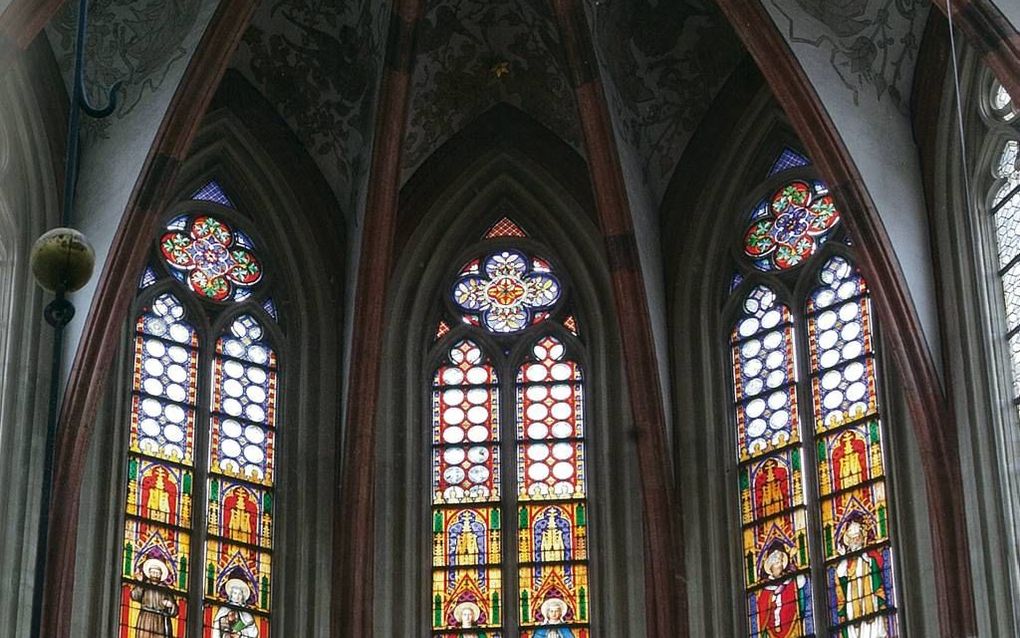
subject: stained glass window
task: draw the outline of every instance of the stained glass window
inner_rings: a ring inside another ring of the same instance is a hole
[[[253,636],[268,637],[269,625],[273,516],[273,493],[275,458],[277,374],[275,353],[265,340],[263,326],[252,315],[242,315],[233,321],[227,332],[217,340],[212,367],[212,391],[209,448],[210,463],[207,494],[208,534],[204,566],[204,624],[206,638],[220,638],[222,625],[228,625],[241,636],[246,629]]]
[[[435,638],[463,636],[542,638],[588,638],[591,601],[588,567],[587,469],[585,451],[585,375],[564,340],[578,335],[576,315],[552,315],[565,291],[546,260],[514,248],[488,251],[464,265],[450,289],[451,306],[472,333],[495,335],[507,341],[505,349],[486,350],[487,339],[453,334],[442,319],[435,334],[444,355],[431,380],[432,482],[432,575],[430,624]],[[486,240],[516,237],[513,220],[502,219],[482,237]],[[524,360],[512,361],[508,354],[519,341],[528,346]],[[556,336],[535,326],[547,321],[563,326],[563,336]],[[514,459],[507,469],[503,459]]]
[[[785,147],[778,157],[777,157],[768,173],[769,177],[784,171],[800,167],[807,166],[811,163],[807,158],[793,150]]]
[[[243,232],[233,230],[226,222],[209,215],[177,217],[167,228],[160,241],[161,255],[173,275],[179,280],[186,283],[195,293],[214,301],[238,300],[250,295],[249,289],[263,278],[260,260],[252,253],[252,242]]]
[[[266,296],[250,311],[230,317],[223,335],[207,335],[195,326],[214,323],[219,313],[237,312],[227,306],[208,307],[206,322],[194,316],[200,306],[187,306],[183,294],[213,299],[191,276],[180,276],[181,260],[167,263],[170,283],[143,305],[135,323],[125,519],[120,571],[119,638],[268,637],[272,579],[274,495],[278,373],[277,356],[266,335],[266,325],[277,317],[274,303]],[[189,251],[201,238],[218,237],[219,245],[244,250],[256,265],[250,237],[211,217],[178,216],[169,223],[157,253],[167,259],[167,240],[199,269],[203,258]],[[143,292],[162,278],[154,267],[147,267],[141,281]],[[221,300],[238,300],[237,294],[225,294]],[[241,286],[231,280],[229,291]]]
[[[1017,125],[1008,127],[1013,137],[1000,143],[992,169],[994,179],[990,202],[993,219],[998,257],[998,273],[1001,283],[1005,316],[1006,337],[1013,373],[1013,402],[1020,406],[1020,142],[1017,138],[1020,134]],[[1008,124],[1014,122],[1017,111],[1005,90],[1000,84],[995,82],[990,106],[993,112],[999,119]]]
[[[235,208],[231,199],[217,181],[211,180],[192,195],[192,200],[207,201],[216,203],[231,208]]]
[[[196,399],[198,387],[198,336],[192,324],[188,322],[185,308],[174,295],[168,293],[159,296],[143,311],[136,322],[133,349],[134,354],[124,538],[121,571],[120,629],[122,638],[150,635],[144,632],[158,630],[176,638],[185,637],[189,608],[187,596],[190,580],[192,505],[194,483]]]
[[[548,316],[547,311],[553,307],[561,297],[561,286],[558,279],[552,272],[549,262],[537,256],[530,256],[520,250],[509,249],[493,251],[483,258],[470,260],[461,270],[452,288],[452,301],[461,313],[463,321],[475,325],[480,325],[490,332],[507,334],[520,332],[532,325],[539,323]]]
[[[751,222],[744,235],[743,249],[746,256],[752,259],[756,268],[765,271],[778,271],[791,269],[801,264],[817,251],[839,224],[840,215],[826,186],[818,181],[795,180],[778,189],[767,202],[763,201],[755,210]]]
[[[756,283],[755,269],[761,269],[760,255],[748,254],[750,271],[743,276],[753,282],[730,291],[741,295],[730,338],[740,510],[748,635],[754,638],[826,636],[893,637],[898,635],[894,565],[870,299],[867,284],[848,257],[838,254],[820,254],[816,244],[796,264],[811,266],[799,275],[777,265],[764,270],[786,271],[778,281]],[[789,291],[806,289],[805,298],[783,301]],[[800,181],[815,196],[824,191]],[[830,197],[824,205],[836,211]],[[767,211],[758,218],[771,220]]]

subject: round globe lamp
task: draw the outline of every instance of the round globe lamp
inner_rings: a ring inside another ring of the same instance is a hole
[[[30,260],[32,270],[38,284],[47,291],[60,294],[79,290],[90,280],[95,264],[95,251],[83,233],[72,228],[60,227],[48,231],[38,238],[32,248]]]

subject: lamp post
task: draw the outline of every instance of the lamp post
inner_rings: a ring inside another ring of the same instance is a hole
[[[45,307],[44,318],[54,330],[46,437],[45,441],[31,619],[31,638],[41,638],[42,617],[46,564],[49,547],[49,526],[55,444],[58,425],[60,383],[62,375],[63,331],[75,314],[74,304],[65,297],[69,293],[81,289],[91,277],[95,262],[95,253],[84,234],[70,227],[77,181],[79,158],[80,118],[82,112],[95,119],[109,117],[117,107],[117,92],[121,83],[114,84],[109,91],[107,105],[98,109],[89,102],[84,85],[84,58],[88,11],[88,0],[79,0],[73,74],[70,89],[62,225],[46,232],[35,242],[31,254],[31,268],[37,283],[44,289],[55,294],[55,298]]]

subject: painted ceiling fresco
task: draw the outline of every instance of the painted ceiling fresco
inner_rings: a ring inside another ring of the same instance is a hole
[[[315,160],[333,189],[342,207],[352,210],[367,176],[374,105],[381,71],[389,4],[383,0],[267,0],[261,3],[232,63],[267,99],[287,122]]]
[[[722,86],[744,54],[742,44],[721,15],[712,0],[605,0],[588,5],[588,16],[607,94],[623,153],[637,159],[640,176],[654,201],[658,202],[687,143]]]
[[[412,81],[412,99],[404,150],[405,179],[444,142],[473,119],[497,103],[506,102],[526,112],[580,151],[582,147],[576,108],[556,25],[546,0],[430,0],[418,34],[418,49]]]
[[[93,137],[106,138],[108,129],[116,119],[121,119],[133,112],[143,99],[161,87],[173,66],[181,64],[188,53],[182,42],[195,25],[201,6],[201,0],[95,0],[90,3],[88,35],[86,46],[86,89],[92,102],[97,105],[106,105],[106,90],[119,80],[123,83],[114,117],[98,121],[83,117],[83,128],[87,141]],[[66,85],[70,86],[72,72],[72,55],[77,16],[77,3],[69,1],[46,28],[46,33],[65,78]]]
[[[866,99],[879,101],[888,100],[904,115],[908,114],[910,93],[918,51],[925,23],[932,5],[928,0],[766,0],[770,12],[791,44],[818,48],[828,53],[830,64],[855,105]]]

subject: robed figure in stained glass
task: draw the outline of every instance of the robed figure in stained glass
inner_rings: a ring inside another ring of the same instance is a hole
[[[836,567],[836,603],[839,622],[854,623],[856,619],[867,618],[863,621],[843,628],[840,635],[844,638],[884,638],[888,635],[886,630],[887,620],[885,616],[876,616],[877,612],[885,611],[887,604],[883,576],[884,558],[879,550],[861,551],[870,540],[870,526],[864,516],[850,515],[839,537],[839,550],[845,554],[855,554],[842,559]]]
[[[544,617],[543,625],[557,625],[564,622],[567,609],[567,605],[563,600],[556,598],[550,598],[543,602],[541,609],[542,614]],[[540,627],[533,633],[534,638],[575,638],[573,631],[568,627],[559,626],[561,627]]]
[[[164,562],[156,558],[150,558],[142,564],[142,577],[145,583],[132,586],[130,593],[130,598],[141,606],[135,625],[133,638],[170,638],[174,637],[171,618],[178,615],[178,606],[173,596],[159,588],[167,579],[169,570]]]
[[[774,581],[764,587],[756,593],[757,622],[760,638],[799,638],[803,636],[802,623],[805,609],[803,592],[806,584],[806,577],[802,575],[792,576],[793,567],[786,549],[779,543],[775,543],[767,550],[762,567],[762,579]],[[787,576],[785,580],[779,581],[775,580]]]
[[[221,607],[214,616],[212,638],[258,638],[259,632],[254,616],[245,610],[232,607]],[[251,591],[247,583],[239,579],[231,578],[225,585],[229,603],[236,606],[244,605],[251,596]]]

